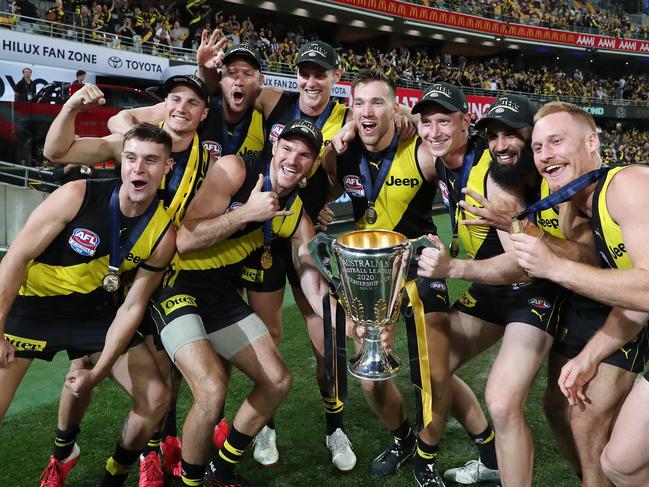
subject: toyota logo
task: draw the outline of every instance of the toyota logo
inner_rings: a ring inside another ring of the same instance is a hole
[[[110,56],[112,57],[108,58],[108,63],[112,68],[117,69],[121,68],[123,64],[123,62],[121,58],[116,56]]]

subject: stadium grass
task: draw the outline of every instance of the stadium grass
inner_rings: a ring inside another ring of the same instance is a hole
[[[349,377],[349,398],[346,408],[345,426],[358,458],[358,464],[351,474],[339,475],[331,466],[329,453],[324,444],[325,431],[323,407],[315,380],[315,363],[302,319],[288,292],[285,307],[285,326],[281,352],[293,377],[293,388],[276,415],[280,463],[272,469],[260,467],[248,453],[238,468],[242,475],[255,485],[285,487],[309,485],[318,486],[335,483],[337,487],[376,485],[389,487],[414,485],[411,465],[405,465],[393,478],[375,482],[368,473],[368,464],[392,439],[367,406],[355,379]],[[30,487],[38,484],[38,478],[49,457],[56,423],[58,396],[68,365],[67,357],[59,355],[52,364],[35,361],[21,386],[0,430],[0,486]],[[110,381],[105,381],[96,389],[92,403],[82,425],[79,440],[82,457],[66,481],[67,487],[94,487],[100,484],[106,459],[112,452],[130,404],[126,395]],[[570,487],[581,485],[567,463],[561,458],[541,409],[541,403],[546,378],[543,366],[530,392],[526,413],[535,441],[535,464],[533,485],[543,487],[557,486]],[[451,418],[444,434],[438,461],[440,470],[458,466],[476,457],[476,450],[459,424]],[[498,347],[494,347],[463,367],[458,373],[477,393],[482,400],[487,376]],[[226,406],[226,417],[231,421],[238,405],[251,388],[251,382],[235,369]],[[404,370],[396,379],[412,419],[415,411],[414,393],[408,379],[408,371]],[[178,405],[179,427],[191,403],[189,391],[184,382]],[[407,357],[404,328],[400,326],[395,351],[402,359]],[[466,288],[466,283],[449,282],[453,300]],[[137,474],[135,466],[127,485],[137,486]],[[441,221],[440,228],[448,228],[448,222]],[[179,481],[171,481],[167,485],[180,485]]]

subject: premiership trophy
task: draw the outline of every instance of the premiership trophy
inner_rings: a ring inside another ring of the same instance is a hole
[[[335,240],[321,232],[313,238],[308,246],[315,265],[336,293],[338,299],[354,322],[354,336],[359,325],[366,329],[361,352],[349,361],[348,369],[353,376],[361,379],[378,380],[390,379],[398,374],[402,360],[382,349],[380,337],[382,328],[395,323],[398,317],[408,268],[413,250],[433,245],[427,238],[421,237],[412,243],[401,233],[383,230],[360,230],[345,233]],[[328,257],[328,266],[324,263]]]

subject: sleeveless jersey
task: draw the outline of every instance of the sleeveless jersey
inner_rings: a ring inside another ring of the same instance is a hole
[[[272,144],[276,141],[286,123],[296,118],[307,119],[316,124],[318,117],[304,115],[299,109],[299,93],[284,92],[271,113],[266,123],[268,138],[268,143],[265,149],[265,160],[270,160]],[[308,176],[308,183],[306,187],[300,189],[300,196],[304,204],[304,209],[311,219],[315,222],[320,211],[326,202],[328,183],[327,176],[320,163],[319,156]],[[346,105],[331,101],[331,113],[320,129],[323,136],[323,145],[320,152],[320,156],[333,137],[345,123],[348,109]]]
[[[417,151],[421,142],[419,136],[408,140],[399,140],[393,161],[376,201],[377,221],[373,224],[368,223],[364,215],[368,205],[368,200],[364,190],[359,163],[361,152],[365,150],[358,136],[350,145],[347,151],[337,158],[337,177],[352,201],[355,225],[357,229],[384,229],[399,232],[410,238],[415,238],[428,233],[436,234],[437,231],[432,219],[432,205],[436,191],[435,183],[427,182],[421,171],[417,158]],[[373,165],[372,156],[367,154],[372,179],[376,179],[376,161]],[[381,153],[374,159],[381,160]]]
[[[535,215],[535,225],[556,238],[566,239],[559,227],[559,213],[557,208],[553,207],[539,212]],[[544,198],[550,194],[549,186],[545,178],[542,178],[540,188],[540,199]]]
[[[108,271],[110,247],[110,225],[111,217],[109,204],[113,189],[121,181],[112,180],[87,180],[83,202],[77,214],[47,248],[30,263],[25,281],[20,289],[12,310],[21,314],[47,311],[57,314],[68,312],[78,314],[80,309],[91,311],[112,302],[111,297],[102,287],[102,280]],[[171,223],[160,200],[153,216],[137,241],[120,266],[119,272],[123,274],[134,270],[149,258]],[[120,223],[120,241],[126,240],[137,224],[139,217],[129,218],[122,215]]]
[[[175,160],[171,170],[163,180],[161,191],[163,200],[169,216],[177,228],[181,225],[188,207],[203,181],[209,165],[209,157],[206,149],[202,147],[199,141],[199,136],[195,133],[191,146],[181,152],[172,152],[170,156]]]
[[[487,225],[468,226],[458,223],[458,236],[469,256],[476,259],[486,259],[504,252],[495,228]],[[474,158],[479,160],[473,162],[467,181],[466,186],[481,196],[488,198],[487,189],[487,181],[491,160],[491,154],[478,140],[475,144]],[[463,197],[466,202],[472,205],[479,206],[477,202],[468,195],[463,196],[460,189],[461,181],[462,167],[454,170],[446,168],[441,160],[437,157],[436,166],[440,180],[440,186],[446,204],[449,205],[449,197],[459,202]],[[479,219],[476,215],[464,210],[457,205],[455,217],[457,221],[465,219]]]
[[[600,255],[608,267],[622,269],[630,269],[634,267],[629,257],[624,244],[620,227],[612,218],[608,210],[606,202],[606,193],[611,180],[620,171],[630,166],[625,165],[614,167],[607,172],[606,176],[600,179],[597,183],[593,196],[591,226]]]
[[[173,287],[176,283],[200,287],[204,286],[209,287],[211,280],[221,281],[237,275],[237,265],[255,250],[264,246],[263,222],[251,222],[242,229],[223,240],[206,249],[176,255],[171,265],[171,269],[165,278],[165,287]],[[280,199],[280,207],[293,211],[292,215],[272,218],[272,238],[290,238],[297,229],[302,213],[302,203],[299,194],[289,202],[287,198]],[[227,211],[232,211],[246,203],[252,190],[256,185],[260,173],[264,173],[266,163],[260,157],[246,159],[246,174],[244,182],[240,189],[232,197]]]
[[[245,157],[262,156],[265,138],[264,129],[264,121],[262,112],[251,107],[246,112],[242,120],[233,126],[225,121],[223,103],[223,96],[212,98],[208,115],[198,129],[199,136],[204,148],[208,150],[211,158],[218,159],[223,156],[230,155],[238,155]],[[239,133],[241,142],[238,147],[230,147],[230,139]]]

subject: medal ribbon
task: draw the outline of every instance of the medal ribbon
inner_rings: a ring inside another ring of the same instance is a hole
[[[447,167],[444,164],[444,169],[447,187],[451,186],[451,190],[448,191],[449,197],[449,214],[451,222],[452,234],[452,240],[450,246],[450,253],[452,257],[456,257],[459,249],[458,234],[459,219],[458,210],[459,202],[464,200],[465,196],[461,190],[466,187],[470,173],[475,161],[475,148],[473,143],[469,141],[467,147],[467,151],[463,159],[462,170],[460,175],[459,186],[456,199],[456,193],[450,184]]]
[[[360,156],[359,167],[363,181],[363,186],[366,198],[368,201],[368,207],[374,207],[374,204],[386,179],[396,153],[398,142],[398,134],[395,133],[386,155],[383,159],[375,182],[372,181],[371,173],[368,164],[366,152],[363,149]]]
[[[331,114],[335,105],[335,101],[330,101],[327,105],[324,111],[318,117],[314,123],[321,131],[325,123]],[[304,118],[299,105],[299,97],[295,104],[294,111],[294,119],[298,120]]]
[[[225,119],[225,114],[223,104],[223,97],[219,96],[216,101],[221,119],[221,134],[222,156],[229,155],[236,155],[244,140],[252,117],[252,110],[249,109],[242,120],[236,124],[234,126],[231,137],[229,134],[227,123]]]
[[[608,172],[611,168],[607,165],[603,165],[599,168],[585,173],[556,191],[530,206],[516,215],[513,219],[522,220],[529,215],[544,211],[568,200],[575,194],[582,190],[596,181]]]
[[[270,244],[272,236],[272,218],[263,223],[264,250],[270,253]],[[266,165],[264,176],[263,189],[264,192],[273,191],[272,184],[269,173],[271,162],[269,161]],[[293,203],[298,194],[298,190],[296,186],[287,198],[283,209],[289,209]]]
[[[159,202],[158,197],[154,198],[147,210],[139,219],[133,230],[128,236],[124,244],[120,246],[120,225],[121,211],[119,201],[120,182],[113,190],[109,204],[110,214],[110,245],[109,264],[108,268],[110,273],[117,273],[122,263],[128,254],[142,234],[155,213]]]

